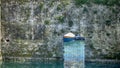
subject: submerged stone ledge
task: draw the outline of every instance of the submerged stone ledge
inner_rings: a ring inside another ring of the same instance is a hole
[[[3,61],[8,61],[19,62],[23,62],[36,61],[58,61],[56,60],[61,61],[64,59],[60,58],[59,59],[57,58],[40,58],[28,57],[5,57],[4,56]]]
[[[98,63],[109,63],[107,64],[112,63],[119,63],[120,65],[120,60],[114,59],[86,59],[85,62],[88,62],[93,63],[91,62],[95,63],[93,62]]]

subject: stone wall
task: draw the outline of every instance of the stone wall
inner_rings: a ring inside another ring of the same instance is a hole
[[[119,40],[120,34],[120,13],[119,11],[120,9],[118,5],[112,5],[112,6],[97,4],[92,3],[88,4],[84,4],[79,6],[72,0],[65,0],[55,1],[51,0],[51,1],[40,0],[33,1],[25,0],[17,1],[13,0],[9,1],[5,0],[6,1],[2,1],[2,22],[2,50],[2,54],[4,58],[4,56],[19,57],[38,57],[42,58],[47,57],[45,58],[58,57],[62,57],[63,53],[63,40],[62,42],[63,35],[69,32],[73,32],[75,34],[79,34],[85,37],[86,48],[85,49],[86,54],[86,58],[90,58],[97,59],[95,58],[102,59],[120,59],[120,49],[119,51],[120,45],[120,38]]]
[[[1,40],[0,43],[0,60],[2,60],[1,48]],[[1,21],[0,23],[0,41],[1,39]]]
[[[0,41],[0,60],[2,60],[2,54],[1,54],[1,41]],[[3,37],[1,36],[1,18],[0,18],[0,40],[1,40],[1,37]],[[0,16],[1,16],[1,8],[0,8]],[[0,1],[0,4],[1,4],[1,1]],[[0,7],[1,7],[1,6]]]

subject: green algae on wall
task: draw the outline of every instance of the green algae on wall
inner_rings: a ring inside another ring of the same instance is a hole
[[[25,3],[31,1],[29,0],[1,0],[2,3],[14,3],[25,4]]]
[[[98,4],[104,5],[111,6],[117,5],[120,6],[120,1],[118,0],[75,0],[75,5],[79,6],[80,5],[93,3]]]

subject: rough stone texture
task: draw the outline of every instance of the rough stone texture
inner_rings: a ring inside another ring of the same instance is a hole
[[[1,41],[0,41],[0,60],[2,60],[2,54],[1,54]],[[1,37],[3,37],[1,36],[1,18],[0,18],[0,40],[1,40]],[[1,16],[1,8],[0,8],[0,16]],[[0,1],[0,4],[1,4],[1,1]],[[1,7],[1,6],[0,7]]]
[[[3,0],[2,7],[2,34],[2,50],[3,56],[18,56],[27,57],[25,56],[34,57],[47,57],[45,58],[54,57],[62,57],[63,53],[62,39],[64,34],[69,32],[72,31],[73,33],[82,35],[86,38],[85,43],[86,41],[86,46],[85,50],[86,54],[86,58],[90,58],[97,59],[95,58],[104,59],[120,59],[120,14],[120,10],[119,6],[113,5],[115,6],[98,5],[94,4],[90,4],[84,5],[77,7],[76,6],[72,0],[68,0],[64,1],[65,0],[57,1],[37,1],[31,2],[33,1],[23,2],[16,2],[13,0],[9,1],[11,2],[4,2]],[[5,40],[9,39],[9,41]]]

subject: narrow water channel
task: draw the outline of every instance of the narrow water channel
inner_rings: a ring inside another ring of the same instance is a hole
[[[85,50],[84,49],[85,43],[82,41],[72,41],[68,42],[64,42],[64,67],[67,68],[84,68],[84,59],[85,57],[84,54],[85,56],[84,52]]]

